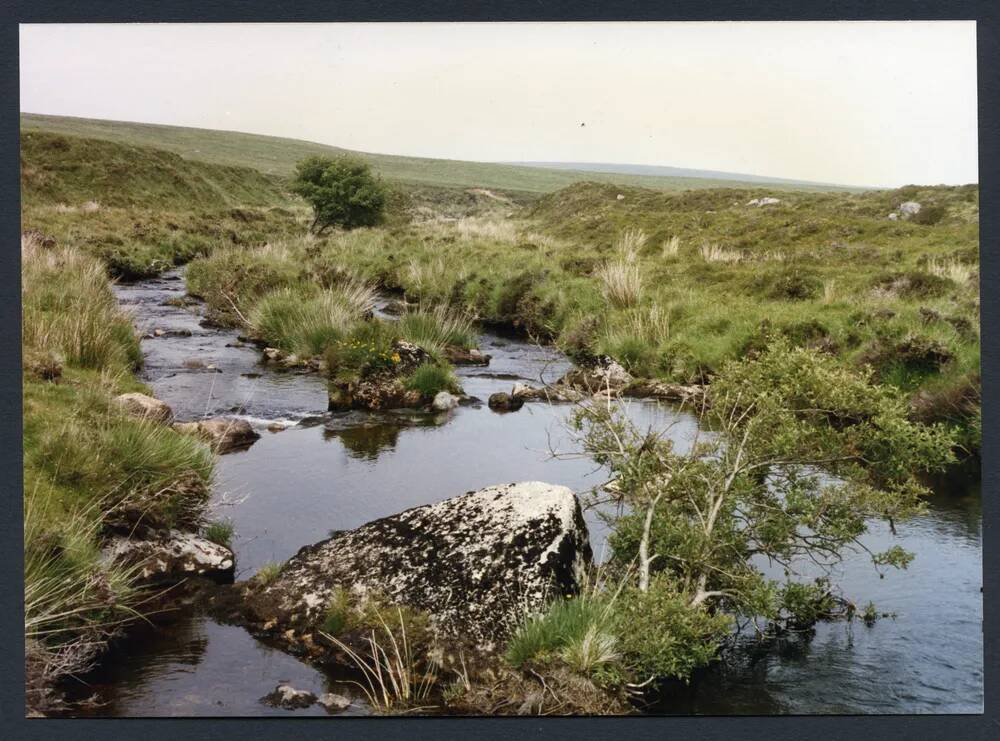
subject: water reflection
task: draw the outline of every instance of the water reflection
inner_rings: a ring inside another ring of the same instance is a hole
[[[83,705],[73,714],[79,716],[280,716],[327,715],[319,705],[292,711],[266,705],[259,700],[283,681],[318,695],[330,691],[351,697],[360,692],[357,688],[329,676],[283,652],[260,643],[239,627],[219,624],[196,612],[182,610],[167,622],[160,621],[156,629],[137,629],[127,641],[116,647],[99,669],[71,684],[68,689],[73,700],[91,698],[96,705]],[[368,714],[363,698],[355,698],[354,704],[345,711],[345,715]]]

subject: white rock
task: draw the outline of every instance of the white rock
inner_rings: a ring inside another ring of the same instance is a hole
[[[210,541],[194,533],[172,530],[149,538],[135,539],[124,537],[114,537],[106,544],[101,557],[107,561],[135,566],[142,581],[148,583],[176,582],[194,574],[222,581],[231,580],[234,568],[234,554],[229,548]]]
[[[893,213],[888,214],[888,219],[894,221],[898,220],[899,216],[899,214],[895,212],[891,212]]]
[[[616,200],[621,201],[623,201],[625,198],[624,194],[620,194],[620,193],[616,195]]]
[[[913,201],[908,201],[901,204],[899,208],[900,213],[902,214],[904,218],[908,218],[919,213],[921,209],[921,203]]]
[[[329,712],[334,712],[346,709],[351,705],[351,700],[341,695],[333,693],[325,693],[318,698],[317,703],[325,708]]]
[[[440,391],[434,398],[432,404],[432,408],[437,411],[444,412],[455,408],[458,404],[458,399],[453,395],[446,391]]]

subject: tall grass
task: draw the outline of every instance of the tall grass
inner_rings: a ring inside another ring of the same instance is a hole
[[[352,328],[374,305],[374,289],[368,284],[350,282],[332,289],[320,290],[300,286],[280,288],[264,295],[247,316],[247,322],[256,334],[271,344],[288,352],[310,357],[322,354],[328,346],[344,337]]]
[[[628,262],[634,262],[638,254],[646,244],[648,237],[644,230],[640,228],[631,227],[624,230],[615,242],[614,249],[621,254]]]
[[[423,307],[408,311],[399,318],[398,328],[402,337],[432,353],[439,353],[447,346],[469,348],[477,346],[477,335],[472,320],[467,316],[449,309],[442,304],[430,309]]]
[[[515,667],[522,668],[534,663],[543,663],[555,659],[560,659],[582,674],[589,674],[600,666],[619,660],[613,626],[613,597],[595,594],[554,601],[543,614],[528,618],[515,633],[508,644],[505,655],[508,662]]]
[[[933,259],[928,262],[927,267],[928,272],[939,277],[948,279],[961,286],[967,285],[971,279],[974,273],[972,266],[956,260],[937,260]]]
[[[35,236],[27,235],[21,241],[22,277],[22,344],[26,347],[59,356],[65,363],[83,368],[121,370],[137,368],[142,360],[137,337],[130,319],[120,308],[109,286],[105,269],[99,261],[74,249],[58,247],[44,248]]]
[[[703,259],[707,262],[736,263],[742,261],[742,255],[737,252],[725,249],[717,244],[711,243],[705,243],[700,248],[700,253]]]
[[[623,257],[607,262],[596,271],[597,276],[602,284],[602,291],[607,300],[617,308],[624,309],[634,306],[640,301],[643,287],[640,265]]]
[[[675,235],[664,241],[661,246],[661,253],[664,258],[669,258],[676,257],[679,253],[681,241],[679,237]]]
[[[322,632],[324,636],[345,653],[362,673],[365,681],[357,684],[365,694],[370,704],[377,712],[388,713],[396,710],[415,711],[422,709],[420,705],[428,700],[438,680],[439,665],[430,658],[419,656],[407,631],[407,622],[402,609],[396,608],[391,625],[380,610],[373,610],[378,624],[364,640],[367,644],[366,656],[351,648],[334,635]]]

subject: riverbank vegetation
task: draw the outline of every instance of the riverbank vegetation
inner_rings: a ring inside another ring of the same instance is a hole
[[[25,638],[28,699],[30,707],[45,707],[50,684],[59,677],[85,669],[120,626],[140,613],[148,596],[135,587],[135,570],[102,559],[101,545],[112,532],[128,533],[147,527],[192,527],[198,523],[208,495],[214,460],[206,448],[162,425],[129,416],[113,401],[116,394],[141,389],[132,372],[142,363],[138,343],[130,318],[118,308],[102,263],[72,248],[46,246],[31,234],[22,240],[24,463]]]

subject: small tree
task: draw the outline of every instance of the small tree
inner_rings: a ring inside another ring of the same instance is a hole
[[[617,519],[610,541],[615,564],[638,571],[637,591],[668,588],[693,610],[723,611],[752,620],[762,617],[777,624],[803,626],[830,615],[838,605],[828,578],[808,584],[767,580],[753,561],[762,557],[783,566],[788,577],[795,574],[798,562],[834,566],[849,548],[867,551],[875,568],[904,567],[912,557],[897,546],[880,553],[870,551],[862,540],[869,520],[882,519],[891,525],[921,511],[926,490],[915,477],[919,471],[940,470],[952,459],[952,440],[944,429],[910,422],[906,400],[892,389],[871,383],[871,377],[819,353],[790,347],[780,339],[753,359],[729,363],[712,383],[701,411],[702,430],[689,449],[681,453],[661,432],[638,430],[612,400],[580,406],[574,419],[585,451],[611,470],[613,480],[606,488],[629,512]]]
[[[292,190],[310,203],[314,212],[314,219],[309,230],[320,234],[333,226],[349,229],[380,224],[384,217],[387,195],[386,189],[379,178],[373,174],[368,164],[356,158],[345,156],[335,158],[312,156],[297,164]]]

